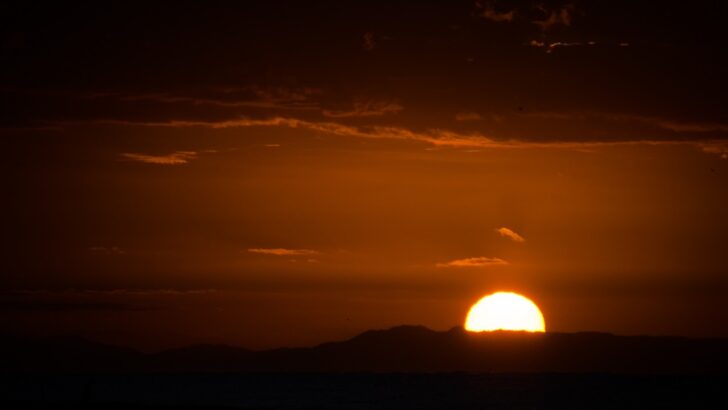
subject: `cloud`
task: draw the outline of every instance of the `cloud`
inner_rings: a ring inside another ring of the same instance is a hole
[[[69,312],[88,311],[92,312],[103,311],[143,311],[158,310],[154,308],[119,303],[97,302],[56,302],[44,301],[2,300],[0,303],[0,309],[7,311],[47,312]]]
[[[696,122],[671,120],[663,117],[637,115],[629,114],[620,114],[600,112],[576,111],[569,112],[531,112],[518,114],[522,116],[569,121],[572,120],[605,120],[613,122],[625,122],[642,123],[647,125],[676,133],[690,134],[711,133],[728,133],[728,123],[714,122]],[[670,141],[682,143],[687,142],[682,139],[673,140],[671,139],[659,140],[662,143],[669,143]],[[658,141],[654,141],[644,140],[643,143],[657,143]]]
[[[458,121],[474,121],[481,120],[481,118],[480,114],[473,112],[460,112],[455,115],[455,119]]]
[[[495,1],[488,1],[478,0],[476,3],[476,8],[481,9],[476,15],[492,22],[503,22],[510,23],[514,21],[517,16],[529,21],[538,26],[545,32],[558,25],[571,26],[575,9],[574,4],[567,4],[561,7],[552,9],[540,4],[530,7],[520,7],[505,11],[498,11],[495,6]]]
[[[92,123],[99,124],[177,128],[190,127],[203,127],[215,129],[222,129],[246,127],[257,127],[278,126],[324,132],[332,135],[363,138],[409,140],[422,142],[441,147],[503,147],[514,146],[513,143],[496,141],[477,133],[465,134],[444,130],[435,129],[424,132],[417,132],[405,128],[390,126],[378,126],[356,127],[333,122],[323,122],[309,121],[285,117],[274,117],[266,119],[240,119],[220,121],[189,121],[179,120],[152,122],[137,122],[118,120],[99,120],[80,122],[84,124]],[[72,122],[64,122],[64,124],[79,124]],[[146,157],[165,158],[161,157],[143,155]],[[137,156],[142,154],[131,154]]]
[[[570,47],[593,46],[597,45],[597,42],[592,40],[584,42],[576,42],[560,41],[548,42],[537,40],[532,40],[526,44],[530,47],[544,48],[547,53],[550,53],[557,48]],[[624,42],[618,43],[599,43],[605,45],[609,45],[621,47],[629,47],[631,44]]]
[[[571,26],[572,20],[572,14],[574,10],[574,4],[568,4],[556,10],[548,10],[543,6],[538,6],[537,8],[548,16],[542,20],[533,20],[532,23],[538,26],[545,31],[559,25],[567,26]]]
[[[445,263],[438,263],[436,266],[439,268],[457,268],[480,267],[484,267],[500,265],[506,265],[509,263],[504,260],[499,258],[483,257],[474,257],[470,258],[460,259],[450,261]]]
[[[709,123],[687,122],[678,122],[661,119],[652,119],[659,127],[676,132],[691,132],[696,133],[719,132],[728,132],[728,124],[724,123]]]
[[[138,153],[123,153],[119,155],[126,160],[159,165],[176,165],[187,164],[188,162],[197,158],[197,152],[193,151],[177,151],[166,155],[153,155]]]
[[[286,108],[277,106],[269,101],[257,100],[259,101],[234,100],[230,100],[210,98],[197,97],[182,95],[176,95],[164,93],[151,93],[147,94],[131,95],[121,97],[119,101],[150,101],[160,103],[167,103],[172,104],[179,103],[183,103],[195,105],[208,105],[233,108],[240,107]]]
[[[143,296],[166,295],[190,295],[207,294],[216,292],[216,289],[180,289],[170,288],[148,289],[136,289],[118,288],[120,289],[102,290],[96,290],[90,289],[78,291],[82,293],[106,295],[128,295]]]
[[[317,95],[322,94],[322,90],[315,88],[251,87],[206,90],[192,95],[169,93],[146,93],[134,94],[112,93],[89,93],[82,97],[88,99],[103,99],[107,98],[125,102],[145,101],[164,104],[186,104],[194,106],[214,106],[224,108],[243,108],[279,110],[320,111],[323,116],[332,118],[365,117],[381,116],[402,111],[403,107],[399,104],[387,101],[353,102],[353,109],[343,110],[322,109],[320,102],[312,100]]]
[[[121,289],[25,289],[0,291],[0,309],[9,311],[42,312],[81,312],[120,311],[144,311],[157,310],[161,308],[137,303],[128,303],[131,297],[136,301],[143,299],[158,302],[160,297],[167,296],[173,297],[211,293],[216,291],[211,289],[153,289]]]
[[[706,153],[719,155],[721,159],[728,159],[728,143],[724,142],[709,142],[705,143],[702,143],[698,145],[701,150]]]
[[[651,127],[667,129],[679,134],[679,138],[671,135],[661,139],[638,139],[608,140],[600,139],[579,141],[557,140],[505,139],[495,139],[477,132],[466,133],[436,128],[418,130],[397,126],[378,126],[368,125],[360,126],[346,125],[338,122],[305,120],[289,117],[273,117],[260,119],[246,118],[217,121],[196,121],[180,120],[158,121],[135,121],[108,119],[79,121],[64,121],[55,123],[61,125],[86,125],[90,124],[180,128],[197,127],[220,129],[251,127],[286,127],[294,129],[304,129],[336,136],[355,138],[405,140],[427,144],[435,148],[476,149],[522,149],[547,148],[580,150],[606,146],[646,144],[679,144],[695,146],[707,140],[689,140],[687,132],[710,132],[723,133],[728,132],[728,124],[718,123],[694,123],[670,122],[663,118],[598,112],[568,111],[566,112],[526,112],[516,114],[515,120],[522,116],[563,121],[586,121],[597,120],[617,123],[621,122],[644,123]],[[143,154],[124,154],[135,156],[127,159],[154,161],[154,163],[169,163],[168,156],[151,156]],[[193,158],[180,158],[186,161]]]
[[[400,112],[403,108],[401,105],[389,102],[367,102],[365,103],[354,103],[353,110],[342,111],[324,110],[322,112],[324,116],[332,118],[363,117],[381,116],[387,114]]]
[[[483,11],[478,15],[481,17],[494,22],[512,22],[516,13],[515,9],[508,11],[502,12],[496,11],[494,6],[490,3],[486,3],[485,5],[478,4],[478,6],[483,7]]]
[[[121,255],[127,252],[116,246],[109,247],[99,246],[92,246],[87,249],[91,252],[96,254],[115,255]]]
[[[228,108],[239,108],[243,107],[271,109],[302,110],[320,110],[318,102],[312,101],[312,97],[321,94],[322,90],[310,87],[291,88],[287,87],[249,86],[227,88],[211,89],[196,93],[186,94],[162,92],[133,94],[125,93],[96,92],[85,94],[82,98],[93,99],[101,99],[110,98],[128,102],[147,101],[168,104],[189,104],[197,106],[212,106]]]
[[[0,297],[17,296],[59,296],[98,295],[102,296],[109,295],[125,295],[144,296],[167,295],[182,295],[205,294],[216,292],[218,290],[209,288],[199,289],[156,288],[127,288],[105,289],[75,289],[25,289],[0,291]]]
[[[516,242],[525,242],[525,238],[522,237],[522,236],[510,229],[505,227],[502,227],[495,230],[497,231],[501,236],[510,238],[511,239]]]
[[[254,86],[249,87],[261,103],[260,107],[269,108],[303,109],[304,110],[320,108],[318,102],[312,101],[312,98],[323,93],[322,89],[311,87],[269,87]],[[230,89],[234,93],[236,89]]]
[[[529,46],[541,48],[545,48],[546,53],[550,53],[554,50],[558,48],[569,47],[578,47],[586,45],[592,46],[597,43],[590,41],[586,43],[576,42],[560,42],[562,41],[548,43],[541,41],[535,40],[531,40],[528,44]]]
[[[370,32],[366,32],[362,37],[363,41],[363,45],[364,50],[369,51],[373,50],[376,46],[376,42],[375,40],[374,33]]]
[[[304,249],[296,249],[274,248],[251,248],[246,250],[251,253],[279,256],[295,256],[312,255],[316,255],[320,253],[314,250]]]

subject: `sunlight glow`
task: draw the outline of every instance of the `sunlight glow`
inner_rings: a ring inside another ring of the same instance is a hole
[[[545,332],[545,324],[543,316],[538,306],[529,299],[521,295],[510,292],[498,292],[484,297],[472,306],[465,321],[465,330],[475,332],[502,330],[538,332]]]

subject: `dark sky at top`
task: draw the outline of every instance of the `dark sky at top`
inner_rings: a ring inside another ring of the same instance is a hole
[[[356,101],[371,110],[404,107],[402,114],[376,118],[376,122],[422,129],[434,127],[481,133],[497,139],[542,140],[599,140],[724,138],[726,73],[726,5],[721,1],[671,2],[600,1],[594,2],[415,2],[395,1],[343,3],[339,2],[274,2],[205,3],[183,2],[30,5],[22,1],[2,5],[2,87],[4,96],[2,120],[6,126],[28,126],[63,121],[113,120],[128,121],[159,121],[182,120],[215,121],[239,118],[266,118],[282,112],[233,105],[247,100],[276,99],[286,116],[319,120],[322,112],[311,107],[336,112],[351,111]],[[502,117],[502,122],[453,123],[457,112],[487,112]]]

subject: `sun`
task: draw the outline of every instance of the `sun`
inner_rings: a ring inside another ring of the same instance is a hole
[[[545,332],[545,324],[543,316],[537,305],[529,299],[521,295],[510,292],[497,292],[482,298],[470,308],[465,323],[465,330],[473,332],[478,332],[500,330],[539,332]]]

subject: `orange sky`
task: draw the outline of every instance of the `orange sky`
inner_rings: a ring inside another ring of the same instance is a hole
[[[4,314],[19,327],[83,333],[110,340],[121,338],[146,347],[203,342],[225,342],[254,347],[307,344],[348,336],[362,330],[413,322],[442,330],[461,323],[469,305],[484,293],[507,288],[531,296],[542,307],[550,331],[600,330],[622,333],[725,335],[722,304],[725,286],[722,236],[728,226],[724,216],[728,190],[723,177],[728,171],[726,160],[690,145],[597,145],[586,147],[438,148],[419,142],[358,139],[285,128],[205,130],[199,129],[163,130],[181,141],[190,132],[204,144],[178,143],[186,150],[200,153],[179,164],[146,163],[119,155],[132,147],[87,148],[43,169],[29,170],[15,198],[35,205],[15,211],[16,223],[26,227],[14,257],[25,273],[5,280],[17,292],[6,297],[19,305]],[[153,138],[160,130],[156,128],[121,127],[135,139]],[[64,130],[67,134],[104,135],[107,126]],[[518,241],[497,231],[505,226],[524,240]],[[41,303],[35,310],[18,301]]]
[[[4,228],[0,319],[9,333],[79,334],[97,340],[150,349],[208,342],[259,348],[311,344],[348,337],[368,329],[415,323],[442,330],[461,324],[469,306],[484,294],[506,289],[529,296],[542,308],[548,331],[595,330],[625,334],[728,335],[724,302],[728,290],[725,234],[728,230],[728,127],[723,99],[725,88],[722,32],[709,17],[691,39],[669,30],[679,10],[655,18],[646,7],[634,12],[663,37],[639,34],[637,17],[622,21],[620,32],[608,24],[601,6],[555,2],[543,10],[522,1],[492,7],[489,1],[411,10],[377,3],[358,10],[255,6],[176,11],[179,20],[160,18],[152,9],[132,18],[134,8],[83,10],[93,18],[73,26],[40,25],[54,10],[45,10],[35,21],[18,5],[18,26],[6,33],[3,54],[10,63],[4,68],[2,132],[7,143],[1,179],[7,195],[2,208],[10,223]],[[144,39],[118,38],[112,31],[125,17],[138,19]],[[255,16],[273,26],[240,25],[228,15]],[[397,28],[397,15],[418,17]],[[384,8],[389,18],[373,19]]]

